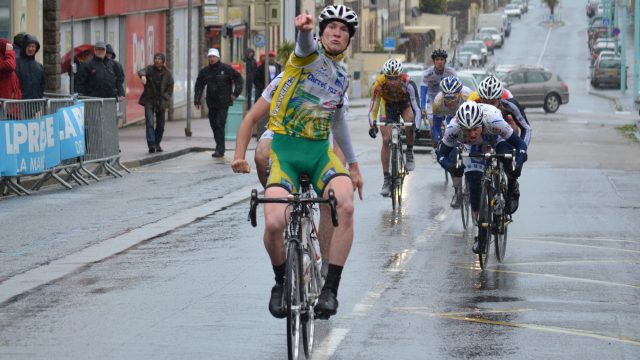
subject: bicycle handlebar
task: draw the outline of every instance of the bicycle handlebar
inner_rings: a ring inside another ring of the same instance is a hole
[[[488,152],[480,153],[475,153],[463,154],[461,149],[458,147],[458,160],[456,164],[456,168],[458,168],[459,164],[462,160],[462,157],[492,159],[492,158],[513,160],[511,162],[512,171],[515,171],[516,165],[515,158],[516,150],[512,148],[512,153],[496,153],[492,151]]]
[[[412,122],[398,122],[400,121],[394,122],[379,122],[381,121],[375,123],[377,124],[375,125],[380,126],[396,125],[403,126],[412,126],[415,124]]]
[[[257,190],[253,189],[251,193],[249,219],[253,227],[257,227],[256,210],[259,203],[280,203],[292,205],[297,204],[311,204],[315,203],[320,204],[330,204],[332,223],[334,227],[338,227],[337,202],[333,189],[329,189],[328,194],[328,198],[322,198],[318,197],[312,198],[300,198],[300,194],[290,194],[286,197],[272,198],[259,198]]]

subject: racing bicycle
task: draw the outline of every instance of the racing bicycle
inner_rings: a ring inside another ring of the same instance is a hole
[[[284,301],[286,313],[288,360],[298,360],[300,341],[302,337],[303,348],[306,358],[310,357],[313,347],[315,331],[315,315],[314,310],[323,285],[323,280],[321,272],[322,263],[317,230],[314,220],[314,214],[318,209],[318,204],[328,204],[331,209],[331,215],[333,226],[338,227],[337,209],[337,201],[332,189],[328,189],[328,198],[312,197],[311,184],[308,175],[304,174],[300,177],[300,193],[292,193],[286,197],[276,198],[259,197],[256,188],[251,191],[249,218],[253,227],[257,226],[256,210],[259,203],[282,203],[288,205],[289,218],[285,230],[285,240],[286,260]]]
[[[461,198],[460,207],[462,224],[465,231],[468,227],[470,216],[471,211],[470,206],[470,198],[468,181],[466,176],[463,177],[461,184],[455,187],[455,191]],[[457,149],[457,160],[456,167],[461,166],[463,160],[461,159],[464,147],[461,143]]]
[[[503,167],[502,159],[511,160],[512,169],[515,169],[515,150],[510,154],[502,154],[496,153],[494,148],[489,146],[488,152],[464,155],[473,158],[477,158],[484,159],[485,164],[481,184],[481,193],[478,217],[477,221],[478,231],[478,238],[480,245],[480,251],[478,255],[479,262],[482,269],[487,267],[491,244],[495,244],[495,256],[498,261],[502,262],[506,253],[508,226],[512,221],[511,216],[505,211],[510,205],[510,200],[507,194],[507,177]]]
[[[402,191],[404,179],[408,172],[405,167],[405,161],[402,140],[402,131],[405,126],[413,126],[413,122],[405,122],[402,120],[391,122],[378,122],[378,126],[389,126],[391,129],[390,155],[391,167],[391,192],[392,206],[393,210],[400,207],[402,202]]]

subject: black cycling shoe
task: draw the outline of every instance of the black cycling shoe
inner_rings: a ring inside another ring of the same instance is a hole
[[[284,299],[283,295],[284,291],[284,285],[276,283],[273,287],[271,291],[271,295],[269,303],[269,310],[272,315],[277,318],[281,319],[286,317],[286,313],[284,303]]]
[[[516,180],[512,180],[514,181],[512,190],[511,188],[508,195],[510,198],[510,204],[509,208],[506,209],[507,214],[511,215],[517,211],[519,204],[519,196],[520,198],[519,186],[518,182]]]
[[[474,238],[474,243],[472,249],[472,250],[475,254],[479,254],[481,253],[480,246],[480,242],[477,236],[475,237]]]
[[[324,288],[321,293],[318,299],[317,303],[315,307],[315,316],[317,319],[321,319],[325,320],[330,318],[329,317],[336,314],[338,306],[338,301],[336,296],[332,290]]]

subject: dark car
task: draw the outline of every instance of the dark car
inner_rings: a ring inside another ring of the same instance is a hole
[[[617,57],[603,57],[605,58],[600,58],[596,61],[592,70],[591,83],[594,88],[600,87],[603,85],[608,85],[620,87],[621,79],[621,58]],[[626,86],[626,78],[625,80],[625,88]]]
[[[561,104],[565,104],[569,102],[569,89],[567,84],[556,74],[540,66],[527,65],[507,66],[499,67],[495,69],[496,76],[502,81],[506,88],[510,90],[515,98],[519,103],[525,107],[542,107],[548,113],[553,113],[557,111]]]

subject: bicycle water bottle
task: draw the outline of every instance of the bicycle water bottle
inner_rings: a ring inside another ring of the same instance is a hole
[[[303,268],[304,278],[306,283],[309,283],[311,279],[311,269],[310,271],[311,260],[308,251],[304,250],[303,253]]]
[[[322,260],[321,251],[319,245],[319,241],[315,234],[311,234],[311,243],[313,244],[315,255],[315,263],[318,274],[321,270],[322,264]]]
[[[391,139],[392,143],[392,144],[397,145],[398,143],[399,134],[399,129],[396,127],[392,127]]]

